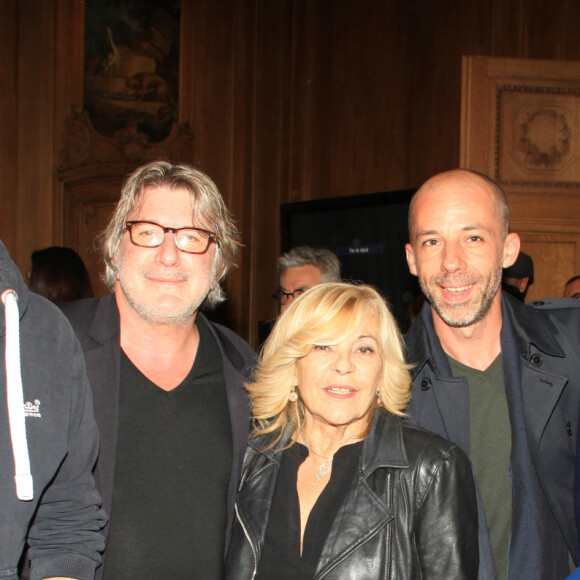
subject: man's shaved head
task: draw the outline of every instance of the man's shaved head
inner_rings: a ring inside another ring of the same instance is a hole
[[[436,175],[425,182],[417,191],[413,196],[410,203],[408,217],[408,226],[410,239],[412,238],[413,216],[413,211],[416,199],[420,196],[423,191],[428,190],[440,189],[444,194],[444,185],[447,180],[463,181],[467,196],[471,184],[477,183],[479,186],[483,183],[486,187],[493,195],[495,199],[495,206],[503,237],[508,234],[510,226],[510,217],[506,195],[502,188],[492,179],[486,175],[473,170],[461,169],[454,169]]]

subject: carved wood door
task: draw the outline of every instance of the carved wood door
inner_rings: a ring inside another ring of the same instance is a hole
[[[482,172],[494,178],[506,191],[512,219],[511,230],[519,233],[522,239],[522,249],[534,259],[535,280],[528,292],[526,300],[562,295],[564,284],[572,276],[580,273],[580,62],[545,61],[464,56],[463,61],[460,166]]]

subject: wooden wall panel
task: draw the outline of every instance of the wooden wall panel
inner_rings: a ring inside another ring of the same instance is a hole
[[[312,156],[310,190],[302,192],[301,199],[349,195],[405,187],[408,182],[406,172],[409,150],[405,145],[408,128],[408,114],[411,104],[408,99],[411,51],[407,30],[409,15],[408,4],[399,2],[383,2],[370,0],[362,3],[326,0],[314,3],[312,33],[312,88],[310,93]]]
[[[575,253],[580,244],[580,62],[476,57],[464,57],[461,166],[481,171],[496,179],[506,192],[512,220],[511,228],[526,240],[525,249],[534,259],[536,281],[528,294],[527,299],[560,295],[565,281],[577,273]]]
[[[566,281],[571,278],[574,272],[580,271],[580,236],[561,234],[539,234],[535,232],[521,232],[522,244],[522,250],[532,257],[534,261],[534,283],[530,287],[526,296],[526,302],[538,299],[562,295]]]
[[[32,0],[20,0],[18,4],[19,16],[18,26],[17,77],[17,114],[18,134],[15,142],[17,177],[15,193],[17,199],[15,216],[13,257],[21,267],[27,268],[30,262],[30,253],[34,250],[45,246],[52,238],[54,154],[54,108],[55,34],[55,0],[39,2]]]
[[[17,187],[17,158],[15,145],[18,137],[17,108],[17,63],[18,37],[17,33],[18,17],[18,0],[6,0],[0,3],[0,44],[2,51],[0,82],[0,108],[2,112],[0,124],[0,181],[2,189],[0,195],[0,238],[12,253],[15,248],[15,229],[17,197],[14,193]]]
[[[276,314],[270,295],[276,284],[275,263],[279,247],[279,203],[290,201],[415,187],[434,173],[459,165],[461,73],[461,57],[465,54],[571,60],[580,60],[580,4],[571,1],[527,0],[412,0],[405,2],[367,0],[182,0],[182,58],[179,121],[188,121],[195,137],[192,161],[215,180],[240,226],[244,242],[239,269],[231,274],[226,285],[231,300],[216,316],[256,344],[256,322]],[[1,88],[0,101],[14,116],[4,116],[0,138],[0,169],[4,190],[0,205],[0,229],[21,268],[27,269],[31,250],[62,241],[59,180],[54,177],[64,137],[63,125],[71,107],[82,99],[82,27],[72,25],[82,14],[82,0],[5,0],[0,7]]]

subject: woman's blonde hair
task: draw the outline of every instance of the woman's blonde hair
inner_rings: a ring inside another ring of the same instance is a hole
[[[368,314],[376,316],[379,330],[380,355],[382,363],[377,390],[382,407],[393,414],[403,415],[410,398],[411,379],[408,365],[404,362],[402,338],[398,326],[383,297],[372,286],[343,283],[325,283],[313,287],[293,302],[287,310],[280,316],[264,346],[254,382],[246,385],[252,406],[252,415],[256,430],[255,434],[277,433],[274,445],[288,426],[300,429],[304,410],[300,398],[295,402],[289,401],[289,395],[296,386],[296,365],[298,360],[309,354],[315,344],[330,345],[340,343],[352,334],[361,320]]]

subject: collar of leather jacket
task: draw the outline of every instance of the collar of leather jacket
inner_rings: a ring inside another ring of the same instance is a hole
[[[406,421],[405,418],[396,416],[382,409],[376,409],[373,414],[371,427],[363,445],[360,462],[361,472],[365,478],[371,475],[376,469],[385,467],[400,468],[407,468],[409,464],[403,441],[402,422]],[[275,437],[273,434],[259,435],[250,439],[249,445],[254,451],[263,455],[269,460],[275,463],[281,463],[282,452],[288,445],[294,430],[294,426],[289,426],[275,446],[264,451],[271,443]]]

